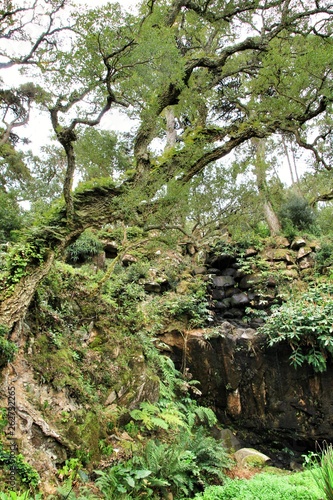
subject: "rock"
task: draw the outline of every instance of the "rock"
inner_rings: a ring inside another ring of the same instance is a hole
[[[212,434],[215,439],[222,442],[222,444],[227,450],[230,453],[234,452],[240,449],[241,449],[242,446],[240,442],[230,429],[219,429],[215,427],[212,430]]]
[[[312,249],[308,246],[303,246],[298,250],[297,259],[297,260],[301,260],[302,259],[306,256],[312,253]]]
[[[220,270],[216,268],[212,267],[210,267],[210,269],[209,267],[207,271],[208,273],[209,274],[219,274],[220,272]]]
[[[122,259],[122,262],[125,267],[133,263],[135,263],[139,260],[137,258],[132,255],[128,254],[125,254]]]
[[[225,289],[225,293],[227,298],[239,293],[241,293],[241,290],[238,288],[233,287],[229,287]]]
[[[265,252],[265,257],[267,260],[276,261],[285,261],[289,263],[293,263],[293,259],[291,255],[289,250],[285,249],[281,249],[280,248],[276,249],[270,249]]]
[[[212,292],[212,298],[216,300],[221,300],[225,298],[225,294],[224,290],[218,289],[213,289]]]
[[[105,402],[105,406],[109,406],[110,405],[117,399],[117,395],[115,391],[114,390],[112,391],[111,392],[107,398]]]
[[[235,284],[235,281],[233,277],[231,276],[217,276],[213,278],[213,283],[216,288],[222,288],[232,286]]]
[[[297,269],[293,268],[287,269],[282,273],[289,278],[294,279],[298,279],[298,273]]]
[[[317,252],[321,250],[321,247],[320,242],[315,240],[315,241],[309,243],[309,245],[313,252]]]
[[[314,259],[311,255],[307,255],[300,260],[299,265],[300,270],[308,269],[313,267],[314,263]]]
[[[253,287],[258,284],[261,283],[262,279],[260,276],[253,274],[249,275],[247,275],[242,278],[239,284],[239,287],[244,290],[246,290]]]
[[[160,293],[161,291],[161,286],[159,283],[153,282],[145,282],[144,284],[144,288],[146,292]]]
[[[198,275],[205,274],[207,272],[207,268],[202,266],[196,266],[198,267],[194,267],[193,271],[194,275]]]
[[[237,465],[242,467],[247,465],[258,466],[262,466],[266,464],[272,460],[268,456],[254,449],[250,448],[241,448],[234,454],[235,460],[236,458]]]
[[[288,248],[290,247],[290,243],[287,238],[280,236],[275,236],[274,239],[277,246],[277,247],[284,248]]]
[[[306,241],[302,238],[296,238],[291,244],[291,249],[296,251],[300,249],[302,247],[306,246]]]
[[[236,307],[243,306],[247,305],[249,302],[248,296],[244,293],[240,293],[233,295],[230,299],[230,303],[231,305]]]
[[[232,268],[226,268],[226,270],[225,268],[221,274],[224,276],[235,276],[236,272],[237,272],[236,269]]]
[[[246,249],[245,253],[245,257],[249,257],[254,256],[258,254],[258,251],[252,247],[251,247],[247,249]]]
[[[213,305],[214,309],[216,309],[222,311],[226,311],[230,304],[228,302],[228,305],[225,304],[224,301],[215,301]]]
[[[186,252],[190,255],[192,256],[196,254],[197,250],[196,246],[192,243],[187,243],[186,246]]]

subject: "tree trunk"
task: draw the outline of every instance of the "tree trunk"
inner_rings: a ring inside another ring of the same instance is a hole
[[[173,109],[172,107],[165,108],[166,122],[167,128],[166,126],[167,138],[166,142],[165,151],[166,151],[172,148],[176,145],[177,134],[175,126],[175,119]]]
[[[14,293],[3,301],[0,306],[0,323],[10,329],[12,329],[14,325],[24,319],[24,317],[38,286],[40,282],[48,273],[52,265],[54,258],[54,252],[50,252],[46,260],[43,264],[31,271],[29,275],[23,277],[16,287]]]
[[[255,147],[256,152],[255,163],[255,168],[256,182],[260,197],[261,197],[263,205],[263,210],[266,221],[270,231],[270,235],[276,235],[281,231],[281,227],[280,222],[277,216],[269,199],[269,195],[267,187],[266,172],[268,167],[265,160],[265,140],[262,139],[252,138],[252,143]]]

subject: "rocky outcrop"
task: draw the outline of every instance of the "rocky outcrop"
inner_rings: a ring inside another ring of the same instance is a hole
[[[172,356],[177,366],[183,365],[186,356],[186,366],[193,378],[200,381],[200,403],[214,408],[221,422],[238,430],[238,436],[255,446],[275,442],[275,446],[286,447],[302,451],[313,448],[316,440],[333,440],[333,395],[332,391],[333,367],[330,363],[326,374],[317,374],[309,367],[304,366],[295,370],[289,363],[290,348],[286,345],[279,345],[272,348],[267,347],[263,339],[252,328],[238,327],[226,321],[211,331],[205,330],[195,330],[187,334],[185,354],[183,337],[176,331],[163,335],[160,339],[172,348]]]
[[[316,252],[320,250],[320,246],[317,241],[307,241],[303,238],[297,238],[290,243],[285,237],[277,237],[274,241],[274,246],[268,245],[260,249],[250,247],[244,250],[230,244],[222,245],[221,250],[208,253],[206,261],[207,269],[207,278],[210,282],[209,286],[210,306],[217,316],[223,319],[239,320],[244,317],[246,308],[251,308],[252,316],[257,318],[251,324],[255,327],[262,323],[255,311],[269,310],[272,305],[281,303],[284,290],[291,287],[293,283],[299,281],[313,271]]]

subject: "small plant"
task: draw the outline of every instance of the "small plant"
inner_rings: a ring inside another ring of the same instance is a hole
[[[146,478],[151,475],[151,471],[146,469],[138,469],[133,466],[132,462],[128,461],[126,464],[120,463],[112,467],[106,471],[95,471],[99,477],[96,481],[96,485],[105,496],[107,498],[111,500],[121,500],[129,498],[133,498],[130,494],[144,491],[151,492],[147,484]]]
[[[8,328],[2,325],[0,325],[0,366],[2,366],[9,362],[11,362],[14,358],[15,354],[18,350],[16,345],[12,342],[8,340],[7,340],[6,336],[8,335]]]
[[[306,465],[310,467],[311,472],[319,488],[324,494],[327,500],[333,500],[333,448],[332,444],[327,444],[325,441],[322,447],[317,445],[319,449],[319,453],[312,453],[309,455],[304,457]]]
[[[22,485],[29,486],[35,489],[38,485],[40,480],[38,473],[29,463],[25,462],[23,455],[19,454],[13,457],[11,453],[3,448],[3,446],[0,442],[0,466],[6,468],[10,466],[16,469],[16,473],[19,478]]]
[[[100,441],[99,439],[99,448],[102,454],[103,455],[107,456],[111,456],[114,450],[111,444],[108,444],[105,439],[101,439]]]
[[[75,262],[79,261],[83,261],[90,258],[94,255],[98,254],[103,250],[103,246],[99,239],[95,236],[91,230],[87,230],[81,234],[79,238],[72,244],[68,247],[67,252],[70,261]]]

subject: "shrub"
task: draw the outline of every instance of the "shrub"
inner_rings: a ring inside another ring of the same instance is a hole
[[[9,362],[13,360],[14,356],[17,351],[17,346],[12,342],[6,339],[6,335],[8,334],[8,329],[2,325],[0,325],[0,366],[2,366]]]
[[[300,366],[306,363],[312,366],[316,372],[322,372],[326,370],[327,357],[333,354],[333,284],[321,284],[310,289],[300,297],[289,301],[275,310],[264,325],[258,329],[258,333],[262,333],[268,336],[268,345],[272,346],[283,341],[288,342],[292,350],[290,357],[291,364],[295,367]]]
[[[91,230],[87,230],[83,233],[82,233],[78,239],[68,247],[67,252],[70,261],[75,262],[84,260],[100,253],[103,248],[102,244],[99,240],[93,233]]]
[[[316,215],[314,211],[305,199],[299,196],[291,195],[284,205],[283,203],[281,208],[280,215],[284,228],[290,228],[290,224],[299,230],[310,230],[312,229],[316,219]]]

